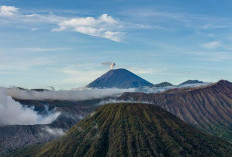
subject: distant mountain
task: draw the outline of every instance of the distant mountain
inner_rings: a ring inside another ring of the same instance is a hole
[[[50,90],[46,89],[30,89],[33,91],[41,92],[48,91]]]
[[[125,69],[114,69],[112,70],[111,70],[106,73],[89,84],[87,87],[94,88],[110,88],[114,87],[119,88],[125,88],[123,89],[130,88],[137,88],[145,86],[153,86],[153,84],[145,80],[133,73]]]
[[[158,106],[145,104],[122,103],[118,104],[111,104],[102,106],[94,112],[87,118],[78,123],[68,131],[65,135],[58,139],[44,145],[41,145],[20,150],[9,156],[25,157],[66,156],[74,156],[78,157],[87,156],[95,157],[118,156],[142,156],[146,157],[155,156],[159,157],[168,156],[232,156],[232,146],[230,143],[207,134],[202,133]]]
[[[196,84],[205,83],[203,81],[195,80],[188,80],[180,84],[178,85],[180,86],[190,84]]]
[[[216,83],[192,88],[178,88],[169,90],[162,93],[153,94],[137,93],[125,93],[121,96],[120,100],[127,100],[139,102],[149,102],[157,105],[163,108],[172,113],[189,124],[198,128],[206,133],[209,133],[222,138],[232,141],[232,83],[222,80]]]
[[[163,83],[155,84],[154,87],[163,87],[174,86],[170,83],[168,82],[161,82]]]
[[[38,88],[40,89],[27,89],[20,87],[15,87],[21,90],[28,90],[40,92],[49,91],[48,89]]]

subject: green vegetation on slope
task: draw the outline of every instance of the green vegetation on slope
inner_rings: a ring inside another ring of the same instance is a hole
[[[232,156],[232,145],[227,142],[212,136],[203,133],[195,129],[173,115],[159,107],[154,105],[126,103],[120,103],[118,104],[111,104],[99,107],[96,112],[95,112],[88,117],[78,123],[67,132],[67,134],[60,138],[43,146],[33,147],[17,152],[17,156],[32,156],[43,157],[48,156],[52,157],[59,156],[78,156],[76,157],[85,156],[103,157],[107,156],[173,156],[171,157],[180,156]]]

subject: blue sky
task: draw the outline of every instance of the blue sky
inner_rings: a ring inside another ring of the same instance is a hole
[[[180,0],[175,1],[171,0],[158,0],[154,1],[150,0],[145,0],[141,1],[135,0],[111,0],[107,1],[73,0],[29,0],[0,0],[0,86],[19,86],[27,88],[45,88],[48,86],[53,86],[58,89],[67,89],[74,88],[86,85],[97,77],[109,70],[100,63],[110,61],[116,62],[116,68],[126,68],[132,71],[153,83],[159,83],[163,81],[168,81],[174,84],[180,83],[188,79],[197,79],[209,82],[214,82],[224,78],[232,82],[232,12],[231,8],[232,4],[232,0],[224,0],[220,1],[212,0],[196,0],[192,1]]]

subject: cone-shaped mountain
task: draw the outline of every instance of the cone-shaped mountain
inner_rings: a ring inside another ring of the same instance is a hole
[[[53,156],[60,157],[66,156],[70,157],[74,156],[78,157],[89,156],[100,157],[111,156],[109,157],[118,156],[150,156],[163,156],[167,157],[182,156],[232,156],[232,145],[225,141],[210,135],[205,134],[190,126],[170,113],[159,107],[154,105],[144,104],[122,103],[110,104],[100,107],[91,115],[78,123],[73,127],[62,137],[54,141],[41,146],[27,149],[21,152],[17,152],[17,156],[31,156],[36,157]]]
[[[144,86],[152,86],[153,84],[147,81],[133,73],[125,69],[113,69],[104,74],[100,77],[95,80],[88,85],[87,86],[87,87],[94,88],[110,88],[114,87],[119,88],[136,88]]]

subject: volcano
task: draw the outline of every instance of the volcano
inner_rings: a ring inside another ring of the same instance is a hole
[[[133,73],[125,69],[112,69],[95,80],[88,85],[87,86],[87,87],[92,88],[113,88],[113,87],[117,88],[121,88],[125,89],[130,88],[137,88],[147,86],[153,86],[153,84],[147,81]]]
[[[77,157],[82,156],[101,157],[112,156],[142,156],[146,157],[155,156],[159,157],[168,156],[232,156],[232,146],[230,143],[210,135],[205,134],[192,127],[183,121],[158,106],[147,104],[125,103],[117,103],[115,104],[109,104],[100,107],[86,118],[79,122],[74,126],[62,137],[44,145],[40,145],[28,148],[14,153],[9,156],[28,156],[26,157],[34,156],[38,157],[51,156],[73,156]]]

